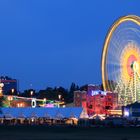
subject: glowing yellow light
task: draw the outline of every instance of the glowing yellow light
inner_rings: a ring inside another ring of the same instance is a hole
[[[17,107],[20,107],[20,104],[18,102]]]
[[[15,89],[11,89],[11,92],[14,93]]]
[[[136,72],[140,71],[139,70],[139,63],[135,61],[133,64],[133,70]]]
[[[108,33],[108,34],[105,41],[103,50],[102,55],[101,69],[102,73],[102,79],[104,90],[110,90],[110,86],[109,88],[108,84],[109,86],[108,81],[108,77],[106,69],[106,60],[108,49],[109,44],[113,33],[120,24],[127,21],[131,21],[135,23],[140,26],[140,18],[137,16],[132,15],[128,15],[128,16],[121,17],[120,19],[115,22]]]
[[[4,84],[2,83],[0,83],[0,87],[4,87]]]
[[[129,82],[130,78],[134,71],[140,73],[139,65],[140,63],[140,49],[139,51],[137,46],[136,48],[136,44],[128,44],[124,49],[122,54],[121,57],[120,63],[121,67],[121,77],[124,82],[127,83]]]
[[[32,91],[30,91],[30,95],[32,96],[34,92]]]

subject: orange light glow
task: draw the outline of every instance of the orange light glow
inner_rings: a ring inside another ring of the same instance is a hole
[[[17,103],[17,107],[24,107],[24,103]]]
[[[140,63],[140,51],[136,45],[136,44],[129,43],[125,48],[121,56],[121,62],[120,60],[122,70],[121,71],[121,76],[122,80],[123,80],[127,83],[129,82],[130,78],[134,71],[132,67],[133,63],[136,62],[137,62],[138,66]],[[140,73],[140,69],[139,68],[137,72]]]
[[[14,100],[13,99],[13,96],[9,96],[6,98],[10,101]]]

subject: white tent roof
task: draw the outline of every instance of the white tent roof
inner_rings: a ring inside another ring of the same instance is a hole
[[[83,108],[81,107],[74,107],[58,108],[46,108],[38,107],[34,108],[29,107],[25,108],[1,108],[2,112],[2,115],[7,113],[8,111],[14,118],[18,118],[20,116],[21,112],[25,117],[30,118],[31,116],[38,117],[46,117],[46,113],[47,113],[49,117],[54,118],[56,118],[56,114],[64,118],[70,118],[70,117],[72,113],[78,118],[80,118],[80,116],[82,112]]]
[[[13,115],[7,112],[4,114],[4,116],[6,120],[10,120],[14,118],[15,117],[11,116]]]
[[[64,115],[59,112],[57,112],[55,118],[56,119],[62,119],[66,117],[62,116]]]
[[[51,119],[51,116],[46,112],[44,116],[45,118],[50,119]]]
[[[19,118],[26,118],[26,116],[21,112],[18,117]]]
[[[88,114],[87,113],[86,109],[83,109],[82,114],[81,112],[80,118],[83,119],[89,118]]]

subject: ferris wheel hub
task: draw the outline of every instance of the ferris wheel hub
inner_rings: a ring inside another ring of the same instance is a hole
[[[132,62],[131,67],[134,72],[138,72],[139,70],[139,63],[137,61],[133,61],[135,62]]]

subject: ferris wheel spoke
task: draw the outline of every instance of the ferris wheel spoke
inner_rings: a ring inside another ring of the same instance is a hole
[[[136,71],[137,67],[136,63],[139,63],[138,65],[140,66],[140,17],[134,16],[127,16],[121,18],[117,21],[113,25],[106,39],[105,45],[104,47],[106,51],[104,57],[105,55],[105,60],[103,64],[102,62],[102,67],[104,67],[102,74],[103,80],[107,80],[108,82],[103,81],[103,84],[105,88],[105,90],[110,89],[118,93],[118,99],[120,106],[135,102],[136,101],[140,101],[140,70]]]

